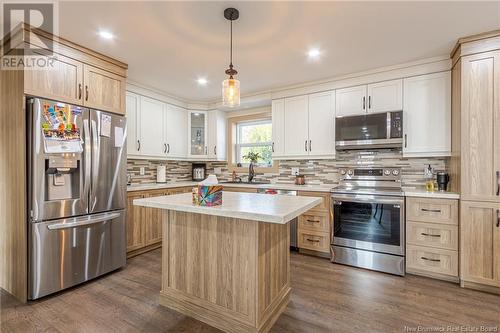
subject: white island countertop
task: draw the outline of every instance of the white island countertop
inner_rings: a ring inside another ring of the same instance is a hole
[[[168,210],[234,218],[270,223],[286,224],[286,223],[321,203],[323,198],[317,197],[287,196],[264,194],[246,193],[230,192],[223,192],[222,205],[213,207],[205,207],[192,204],[192,194],[188,193],[166,196],[137,199],[133,200],[134,205]]]

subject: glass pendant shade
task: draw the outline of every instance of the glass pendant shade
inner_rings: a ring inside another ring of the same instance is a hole
[[[240,106],[240,81],[233,78],[228,78],[222,82],[222,88],[223,106],[231,107]]]

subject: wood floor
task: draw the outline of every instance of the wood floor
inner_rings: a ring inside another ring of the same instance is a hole
[[[271,332],[409,332],[412,328],[463,325],[476,327],[485,326],[497,326],[496,332],[500,331],[500,296],[463,289],[454,284],[415,276],[399,277],[333,264],[326,260],[293,253],[291,263],[292,295],[290,304],[273,328]],[[174,312],[158,305],[161,274],[161,250],[156,250],[130,259],[126,268],[75,288],[27,305],[20,304],[1,290],[0,332],[142,332],[220,332],[212,327]]]

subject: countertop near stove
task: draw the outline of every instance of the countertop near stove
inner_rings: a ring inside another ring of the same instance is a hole
[[[405,197],[416,197],[431,198],[452,199],[459,199],[460,197],[459,193],[445,191],[445,192],[436,191],[430,192],[422,188],[414,188],[410,189],[403,189]]]

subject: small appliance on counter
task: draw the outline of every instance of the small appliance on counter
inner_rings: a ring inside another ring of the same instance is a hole
[[[164,165],[158,165],[157,168],[157,183],[166,183],[166,166]]]
[[[206,177],[206,164],[193,164],[192,167],[192,180],[195,181],[203,181]]]
[[[447,186],[450,179],[449,175],[447,172],[443,171],[438,171],[436,178],[439,192],[440,191],[447,191]]]
[[[305,176],[303,175],[296,175],[295,181],[295,185],[305,185]]]

